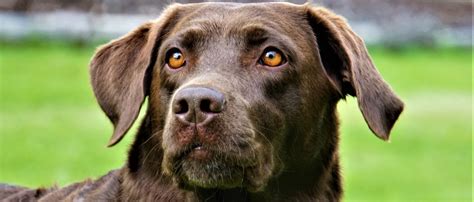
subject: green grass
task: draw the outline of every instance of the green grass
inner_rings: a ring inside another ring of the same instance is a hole
[[[379,140],[368,129],[353,98],[339,104],[339,108],[342,125],[341,134],[341,153],[346,201],[472,201],[472,54],[471,50],[446,48],[425,50],[420,48],[411,48],[396,52],[380,48],[371,48],[371,54],[381,73],[406,103],[406,109],[394,129],[390,144]],[[62,185],[92,177],[96,177],[123,165],[127,149],[134,135],[130,134],[117,147],[105,148],[112,127],[95,102],[89,83],[87,64],[95,49],[89,46],[78,48],[65,43],[36,43],[0,44],[0,181],[27,186],[49,186],[56,183]]]

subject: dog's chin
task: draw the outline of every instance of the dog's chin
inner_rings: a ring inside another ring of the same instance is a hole
[[[192,191],[197,188],[204,189],[218,189],[223,190],[228,189],[237,188],[251,192],[257,192],[263,190],[268,180],[268,177],[264,180],[261,179],[262,176],[256,176],[253,174],[261,172],[256,171],[257,167],[242,167],[229,165],[222,162],[215,161],[210,163],[204,163],[193,161],[184,161],[180,172],[173,174],[173,178],[180,188]]]
[[[188,190],[195,190],[196,188],[211,189],[226,189],[239,188],[244,189],[250,192],[254,192],[261,191],[266,184],[270,175],[271,171],[264,168],[257,161],[251,160],[244,161],[241,159],[232,159],[231,157],[211,151],[190,151],[177,156],[167,165],[174,165],[165,169],[165,174],[170,175],[180,188]]]
[[[208,189],[227,189],[239,187],[243,187],[245,182],[245,168],[237,166],[230,165],[224,162],[217,160],[212,160],[208,162],[205,162],[193,160],[186,160],[181,163],[181,173],[176,173],[178,178],[179,183],[184,188],[191,189],[195,187],[203,188]]]

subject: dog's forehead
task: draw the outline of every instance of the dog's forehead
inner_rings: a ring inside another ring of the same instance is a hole
[[[240,29],[249,25],[255,25],[265,27],[270,27],[276,30],[284,32],[290,32],[295,31],[292,26],[296,25],[301,18],[302,11],[304,10],[302,5],[297,5],[289,3],[282,3],[278,2],[268,3],[249,3],[245,4],[239,3],[226,3],[206,2],[208,3],[187,4],[182,6],[181,17],[175,28],[175,32],[192,27],[211,27],[212,31],[216,33],[223,31],[231,32]]]

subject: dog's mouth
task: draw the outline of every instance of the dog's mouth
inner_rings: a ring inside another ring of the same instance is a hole
[[[189,159],[205,161],[210,159],[211,157],[211,153],[207,147],[200,143],[193,143],[184,153],[183,151],[183,155],[187,157],[181,157],[184,158],[189,158]]]
[[[261,161],[261,157],[255,150],[249,149],[253,146],[246,145],[244,149],[229,145],[210,145],[196,141],[179,150],[165,156],[164,168],[167,172],[180,187],[186,189],[191,190],[197,187],[202,188],[211,189],[215,188],[222,189],[227,189],[239,187],[255,190],[254,184],[251,179],[260,168]]]
[[[194,143],[174,159],[173,164],[173,168],[172,173],[180,185],[184,188],[200,187],[203,188],[232,188],[243,184],[245,173],[244,175],[246,165],[240,165],[230,158],[221,152],[216,151],[200,143]]]

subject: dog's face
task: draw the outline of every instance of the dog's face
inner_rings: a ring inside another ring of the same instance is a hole
[[[311,111],[319,110],[316,103],[325,103],[329,96],[330,86],[321,69],[313,67],[317,60],[309,24],[301,27],[302,16],[294,16],[277,13],[275,8],[264,4],[248,6],[234,5],[223,6],[218,4],[206,6],[178,21],[163,41],[158,53],[158,59],[154,69],[154,77],[161,77],[160,81],[153,78],[150,102],[160,102],[165,116],[165,126],[163,131],[164,171],[174,176],[185,184],[209,188],[222,187],[230,188],[242,185],[256,189],[260,188],[272,174],[278,173],[281,142],[296,128],[303,130],[310,125],[304,122],[312,117],[305,117],[303,112],[312,107]],[[301,85],[314,86],[318,85],[322,85],[315,97],[303,91]],[[293,29],[299,25],[302,29]]]
[[[317,133],[326,126],[320,125],[338,100],[348,94],[357,96],[362,112],[370,127],[380,138],[387,139],[392,126],[402,109],[402,104],[380,77],[371,62],[363,43],[341,18],[324,9],[282,3],[246,4],[205,3],[201,4],[170,6],[158,20],[145,24],[126,36],[110,43],[99,50],[91,63],[92,82],[98,101],[116,127],[110,145],[119,141],[135,120],[145,96],[149,98],[149,117],[153,122],[153,138],[160,139],[163,155],[162,171],[184,187],[219,188],[244,187],[250,191],[262,190],[269,179],[277,175],[291,156],[291,149],[296,141],[305,142],[311,147],[311,152],[317,153],[328,135]],[[307,154],[309,159],[315,154]]]

